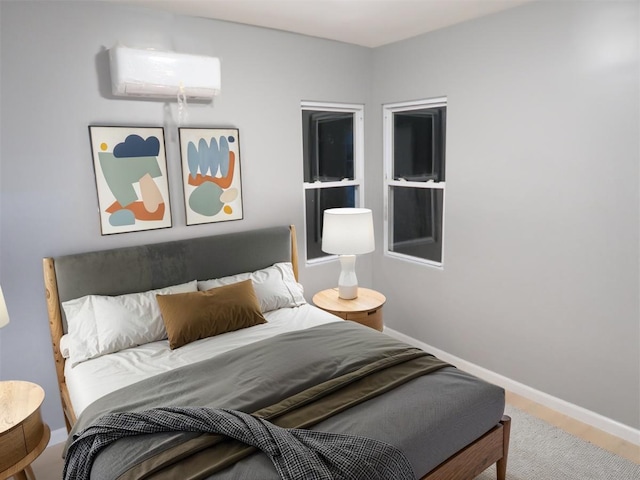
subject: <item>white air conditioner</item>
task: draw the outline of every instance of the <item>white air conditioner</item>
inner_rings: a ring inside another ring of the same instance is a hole
[[[122,46],[117,46],[109,49],[112,86],[113,94],[119,96],[138,96],[162,98],[177,98],[179,94],[194,99],[211,99],[220,92],[221,84],[220,63],[219,58],[163,51],[130,48]]]

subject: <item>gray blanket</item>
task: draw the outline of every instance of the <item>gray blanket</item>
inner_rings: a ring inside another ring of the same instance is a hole
[[[405,353],[408,346],[374,330],[349,322],[337,322],[305,330],[286,334],[231,351],[209,360],[161,374],[103,397],[85,410],[72,430],[72,434],[78,433],[103,415],[118,412],[139,412],[158,407],[201,407],[256,412],[310,389],[320,383],[370,366],[373,358],[382,361],[394,358],[393,352]],[[283,427],[295,427],[375,438],[401,448],[417,473],[425,473],[455,452],[493,427],[499,420],[503,411],[504,399],[502,390],[472,377],[451,367],[445,367],[430,375],[423,376],[325,420],[320,419],[316,427],[276,423]],[[112,480],[132,471],[142,472],[141,463],[150,461],[187,440],[198,443],[203,435],[193,432],[165,432],[137,437],[122,438],[110,445],[97,457],[90,477],[97,480]],[[279,478],[267,456],[256,453],[214,475],[216,479],[246,479],[261,480]],[[185,478],[183,464],[174,471],[169,470],[165,478]],[[204,467],[201,474],[191,478],[209,478]],[[429,438],[428,447],[423,443]]]
[[[281,478],[285,480],[332,480],[336,479],[353,480],[411,480],[415,477],[410,463],[399,449],[380,441],[361,437],[278,427],[265,420],[241,412],[223,409],[187,408],[161,408],[138,413],[123,413],[107,415],[74,437],[73,442],[68,449],[64,471],[64,480],[89,480],[94,459],[102,449],[122,437],[167,431],[191,431],[222,434],[258,448],[269,457]]]

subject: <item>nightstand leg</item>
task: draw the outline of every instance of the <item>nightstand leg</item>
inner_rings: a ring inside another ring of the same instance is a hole
[[[17,473],[13,476],[14,480],[36,480],[35,474],[30,466],[28,466],[22,471]]]

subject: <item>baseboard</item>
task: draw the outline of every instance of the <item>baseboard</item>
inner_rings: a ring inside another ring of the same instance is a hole
[[[480,378],[500,386],[505,389],[529,399],[581,422],[592,426],[600,430],[625,440],[636,445],[640,446],[640,430],[631,427],[597,413],[558,398],[496,373],[450,354],[385,326],[384,332],[390,336],[409,344],[416,346],[457,367]]]
[[[52,430],[50,440],[48,446],[52,446],[66,441],[68,437],[68,434],[66,428],[58,428],[60,429]]]

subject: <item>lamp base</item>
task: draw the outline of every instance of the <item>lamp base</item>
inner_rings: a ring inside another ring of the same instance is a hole
[[[338,294],[339,298],[348,300],[357,298],[358,290],[358,286],[357,277],[355,271],[355,267],[356,255],[340,255],[341,272],[339,277],[338,286]]]
[[[339,284],[338,289],[338,294],[339,298],[349,300],[357,298],[358,291],[358,287],[357,285],[353,286],[340,286]]]

